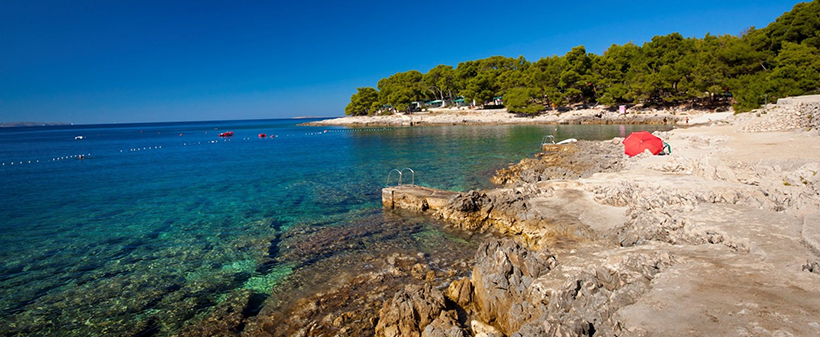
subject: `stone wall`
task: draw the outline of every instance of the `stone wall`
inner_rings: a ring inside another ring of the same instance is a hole
[[[739,128],[739,132],[765,132],[782,131],[800,129],[810,129],[817,132],[820,128],[820,96],[804,96],[800,97],[779,99],[776,105],[770,105],[762,111],[755,112],[755,116],[759,115],[760,117],[746,120],[743,126]]]
[[[810,124],[813,130],[818,131],[820,130],[820,103],[815,103],[811,105],[810,116]]]

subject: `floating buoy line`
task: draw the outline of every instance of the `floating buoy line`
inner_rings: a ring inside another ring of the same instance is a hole
[[[204,142],[205,145],[210,144],[214,144],[226,142],[230,142],[232,138],[219,138],[221,139],[213,140],[209,140]],[[186,142],[181,145],[185,146],[190,146],[203,145],[203,141],[198,141],[196,142]]]
[[[62,156],[54,157],[50,159],[46,159],[42,160],[44,162],[52,162],[75,159],[76,160],[80,160],[87,159],[91,158],[91,153],[85,154],[78,154]],[[36,164],[41,162],[41,159],[35,159],[31,160],[19,161],[4,162],[0,163],[0,166],[18,166],[30,164]]]
[[[0,162],[0,167],[20,166],[32,164],[70,160],[76,160],[93,159],[92,153],[83,153],[81,154],[74,154],[59,156],[43,159],[37,159],[18,161]],[[312,132],[303,134],[309,136],[318,135],[322,135],[330,133],[371,132],[380,131],[390,131],[398,129],[388,127],[386,128],[366,128],[344,129],[328,129],[318,132]],[[231,131],[231,137],[224,137],[214,140],[191,142],[183,142],[181,146],[190,146],[214,144],[220,143],[229,142],[233,139]],[[136,153],[146,151],[163,149],[163,145],[154,145],[152,146],[135,147],[126,149],[120,149],[119,153]],[[279,134],[267,134],[263,138],[261,133],[257,139],[274,139],[279,138]],[[240,140],[251,140],[254,138],[248,137],[244,137]],[[74,139],[85,139],[86,137],[79,136]],[[288,137],[292,134],[286,134],[283,136]]]
[[[145,151],[155,149],[160,149],[163,147],[160,145],[158,146],[141,147],[133,148],[129,149],[129,152]],[[125,152],[123,151],[125,150],[120,150],[121,153]]]
[[[389,127],[385,127],[387,128],[366,128],[346,129],[342,129],[324,130],[323,132],[313,133],[309,133],[305,135],[311,135],[327,133],[341,133],[356,132],[389,131],[395,130],[398,128]]]

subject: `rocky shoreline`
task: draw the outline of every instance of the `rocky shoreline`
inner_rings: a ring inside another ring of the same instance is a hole
[[[814,312],[820,309],[817,233],[820,228],[820,147],[816,122],[817,104],[783,104],[757,118],[756,114],[740,115],[709,127],[656,133],[675,148],[671,156],[620,156],[620,138],[609,142],[583,142],[521,162],[499,172],[494,181],[506,187],[487,191],[472,191],[453,196],[447,204],[428,213],[464,230],[491,230],[513,238],[484,242],[477,252],[471,278],[453,283],[442,293],[467,313],[465,319],[446,330],[441,328],[453,314],[441,314],[441,321],[419,326],[422,336],[546,336],[817,335],[820,327]],[[753,134],[760,125],[786,132]],[[409,336],[384,328],[385,336]]]
[[[342,277],[319,294],[307,294],[287,307],[267,302],[256,312],[247,313],[250,300],[240,299],[188,330],[184,335],[287,336],[617,336],[762,335],[803,336],[820,334],[820,211],[820,145],[817,102],[783,102],[761,114],[744,114],[713,121],[708,126],[655,133],[672,145],[672,155],[625,157],[619,140],[577,143],[553,148],[499,171],[493,179],[498,189],[446,194],[446,201],[433,207],[421,199],[412,211],[434,218],[465,233],[485,233],[472,258],[434,259],[424,255],[384,254],[361,261],[371,267],[367,273]],[[382,231],[378,226],[361,230]]]
[[[513,124],[517,125],[538,124],[644,124],[659,125],[663,124],[692,125],[697,124],[700,116],[714,116],[713,120],[725,117],[726,113],[714,113],[709,111],[693,110],[664,110],[646,109],[642,110],[630,109],[624,114],[598,107],[589,109],[571,110],[563,112],[556,111],[548,112],[535,116],[522,116],[509,113],[504,109],[491,110],[471,109],[438,109],[410,114],[401,114],[370,116],[351,116],[304,123],[303,126],[339,126],[362,127],[429,126],[465,125],[502,125]],[[702,122],[706,122],[710,117],[704,117]]]

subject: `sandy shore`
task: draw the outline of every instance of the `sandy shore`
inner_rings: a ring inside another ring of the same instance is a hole
[[[307,123],[303,124],[309,126],[348,126],[353,127],[376,126],[414,126],[437,125],[493,125],[516,124],[667,124],[690,125],[703,124],[723,119],[731,115],[731,112],[717,113],[696,110],[678,111],[650,110],[634,111],[630,110],[625,115],[599,108],[561,112],[551,112],[535,116],[517,116],[508,112],[504,109],[496,110],[438,109],[410,114],[398,114],[383,116],[349,116]]]

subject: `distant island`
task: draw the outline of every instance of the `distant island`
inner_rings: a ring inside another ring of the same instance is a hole
[[[0,123],[0,127],[20,127],[41,126],[55,126],[72,125],[72,123],[56,122],[6,122],[4,123]]]

